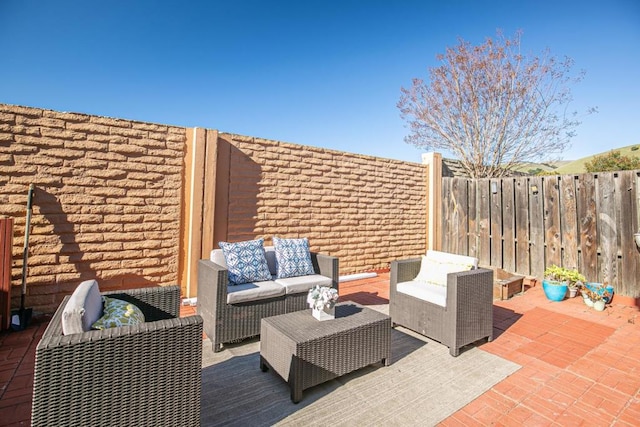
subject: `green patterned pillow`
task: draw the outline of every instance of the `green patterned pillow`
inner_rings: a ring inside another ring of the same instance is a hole
[[[97,320],[92,326],[93,329],[104,329],[125,326],[131,326],[141,323],[145,321],[144,315],[138,307],[129,302],[109,297],[103,296],[103,301],[104,305],[102,317]]]

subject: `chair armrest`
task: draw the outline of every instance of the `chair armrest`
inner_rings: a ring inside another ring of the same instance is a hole
[[[227,298],[228,274],[228,270],[222,266],[207,259],[201,259],[198,263],[198,301],[203,301],[213,306],[217,303],[221,303],[226,304]]]
[[[419,273],[421,265],[421,258],[413,258],[409,259],[392,261],[390,267],[390,281],[389,298],[391,303],[395,302],[397,293],[397,284],[400,283],[413,280]],[[390,311],[394,310],[390,306]]]
[[[339,260],[337,257],[319,253],[311,252],[311,257],[314,269],[314,271],[318,274],[328,277],[332,279],[332,287],[338,290],[339,284]]]
[[[488,269],[480,268],[467,271],[453,273],[449,273],[447,277],[447,307],[458,309],[466,307],[468,308],[479,303],[492,305],[493,299],[493,271]]]
[[[413,259],[397,260],[391,261],[390,272],[390,283],[394,288],[399,283],[410,281],[416,278],[420,270],[421,264],[421,258],[411,258]]]
[[[213,262],[208,259],[202,259],[198,261],[198,282],[197,313],[203,316],[204,320],[204,329],[207,336],[214,342],[216,338],[216,326],[224,319],[225,307],[227,300],[228,270],[218,264]]]
[[[110,345],[115,345],[115,342],[120,341],[125,344],[128,341],[134,342],[140,338],[130,339],[136,335],[148,334],[150,336],[167,334],[169,329],[174,334],[176,328],[188,326],[202,329],[203,320],[201,316],[197,315],[179,318],[174,318],[140,323],[132,326],[125,326],[114,328],[109,328],[102,330],[92,330],[76,334],[62,335],[61,326],[60,328],[53,324],[56,316],[54,314],[49,326],[46,330],[37,346],[36,352],[59,347],[71,347],[75,345],[87,345],[102,340],[110,340]],[[168,349],[170,344],[167,342],[166,348]],[[200,331],[200,342],[202,339],[202,335]],[[56,333],[59,329],[60,333]]]

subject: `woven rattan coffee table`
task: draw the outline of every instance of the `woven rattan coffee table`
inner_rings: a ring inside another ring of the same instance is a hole
[[[391,317],[352,302],[345,302],[335,305],[335,319],[319,321],[312,316],[311,309],[265,318],[261,321],[260,352],[260,368],[265,372],[270,367],[288,382],[291,392],[291,400],[295,403],[301,401],[303,390],[374,363],[380,362],[387,367],[390,359]]]

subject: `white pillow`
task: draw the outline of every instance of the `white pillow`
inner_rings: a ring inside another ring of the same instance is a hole
[[[66,335],[85,332],[90,330],[92,324],[102,316],[102,300],[97,281],[93,280],[88,280],[83,282],[74,290],[65,307],[62,314],[62,324],[63,334]]]
[[[475,266],[470,263],[460,263],[435,260],[426,255],[422,257],[420,272],[414,280],[446,287],[447,285],[447,275],[451,273],[471,270]]]

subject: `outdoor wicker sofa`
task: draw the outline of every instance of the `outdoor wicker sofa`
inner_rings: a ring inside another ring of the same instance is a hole
[[[180,287],[168,286],[99,293],[133,303],[144,312],[145,322],[135,325],[63,335],[63,311],[71,296],[66,296],[52,318],[36,348],[32,410],[32,426],[119,426],[124,425],[147,426],[200,426],[200,413],[203,324],[202,318],[197,315],[180,318]]]
[[[424,258],[418,258],[392,261],[390,272],[390,302],[389,311],[394,326],[400,325],[448,346],[451,356],[458,356],[461,348],[482,339],[493,340],[493,271],[477,267],[477,259],[470,258],[475,261],[475,267],[467,271],[445,272],[453,266],[447,260],[451,258],[461,260],[460,256],[436,251],[428,251],[426,256],[434,256],[443,263],[444,271],[436,263],[431,266],[442,276],[447,286],[430,283],[428,278],[424,281],[417,277],[419,273],[424,274],[428,267],[421,271]],[[436,298],[429,298],[428,293],[435,290]]]
[[[251,337],[260,335],[261,319],[267,317],[308,309],[307,299],[308,291],[317,278],[311,277],[295,277],[288,279],[295,283],[298,289],[295,293],[285,293],[277,297],[257,299],[233,303],[229,302],[229,294],[234,291],[234,286],[229,286],[228,271],[221,249],[214,249],[211,254],[211,259],[203,259],[199,261],[198,270],[198,297],[197,301],[198,313],[204,318],[204,330],[207,336],[211,340],[214,352],[221,352],[223,343],[228,343]],[[310,252],[314,273],[322,281],[329,283],[331,287],[338,289],[339,281],[339,267],[338,258],[324,254]],[[274,248],[266,245],[265,252],[271,274],[276,275]]]

